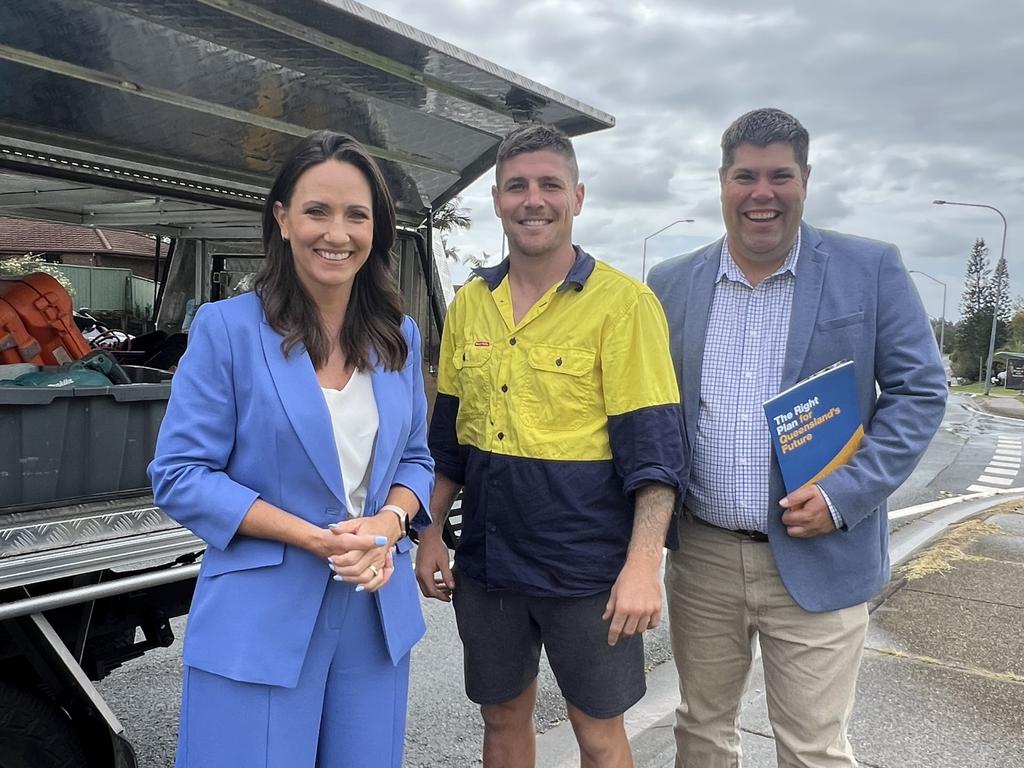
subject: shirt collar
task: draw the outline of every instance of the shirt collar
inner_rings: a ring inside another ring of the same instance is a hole
[[[594,270],[596,263],[595,259],[578,246],[574,245],[575,258],[565,278],[557,290],[562,291],[572,286],[577,292],[582,290],[585,283]],[[472,274],[482,278],[487,284],[491,291],[496,290],[509,272],[509,258],[507,257],[497,265],[489,267],[478,267],[471,270]]]
[[[728,247],[728,237],[726,236],[723,240],[719,269],[716,283],[720,282],[724,277],[735,282],[748,282],[746,278],[733,259]],[[795,277],[795,272],[800,250],[802,233],[799,227],[795,241],[782,265],[768,277],[773,277],[781,274],[790,273]]]

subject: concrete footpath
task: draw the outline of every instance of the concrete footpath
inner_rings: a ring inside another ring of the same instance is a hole
[[[1014,396],[1003,395],[986,397],[982,395],[976,395],[970,398],[970,404],[985,412],[993,415],[1017,419],[1024,419],[1024,404]]]
[[[1024,768],[1024,500],[1003,501],[987,499],[951,507],[910,524],[893,535],[890,550],[894,566],[892,582],[873,605],[850,737],[863,768]],[[672,662],[656,667],[649,676],[649,694],[626,716],[637,768],[670,768],[674,765],[673,712],[678,696]],[[744,768],[775,768],[775,746],[767,716],[762,677],[758,663],[742,708],[741,725]],[[567,768],[580,765],[570,729],[563,725],[538,737],[538,767]]]

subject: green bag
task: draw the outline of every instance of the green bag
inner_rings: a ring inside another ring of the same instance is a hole
[[[60,388],[107,387],[117,384],[131,383],[130,379],[121,367],[107,351],[95,350],[84,358],[58,366],[46,366],[37,371],[24,374],[10,381],[9,385],[33,387]]]

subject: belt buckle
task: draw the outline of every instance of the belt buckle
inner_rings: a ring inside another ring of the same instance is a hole
[[[758,542],[767,542],[768,540],[767,534],[759,531],[747,529],[737,529],[735,532],[750,540]]]

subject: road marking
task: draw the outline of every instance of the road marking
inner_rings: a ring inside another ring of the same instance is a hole
[[[1022,452],[1019,438],[1003,436],[996,436],[997,444],[993,456],[988,465],[972,485],[968,486],[967,491],[984,493],[998,490],[998,486],[1010,486],[1020,469]]]
[[[978,479],[978,483],[991,484],[1001,486],[1008,486],[1012,484],[1013,480],[1009,478],[998,477],[982,474]]]
[[[966,501],[990,497],[1024,492],[1024,487],[1017,487],[1004,489],[973,485],[967,488],[970,493],[915,505],[897,510],[892,510],[887,514],[890,520],[908,517],[929,512]]]

